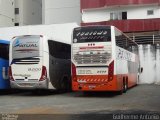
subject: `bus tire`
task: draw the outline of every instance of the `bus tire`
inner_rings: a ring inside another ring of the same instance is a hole
[[[123,90],[119,90],[121,91],[118,91],[118,95],[122,95],[123,94]]]
[[[123,81],[123,93],[126,93],[128,88],[127,80]]]
[[[61,82],[60,85],[61,83],[61,91],[66,92],[70,92],[71,90],[71,83],[69,81],[68,77],[64,77]]]
[[[140,77],[138,73],[136,85],[140,82]]]

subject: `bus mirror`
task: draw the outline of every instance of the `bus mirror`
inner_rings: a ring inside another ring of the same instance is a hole
[[[141,74],[143,71],[143,67],[141,67],[140,70]]]

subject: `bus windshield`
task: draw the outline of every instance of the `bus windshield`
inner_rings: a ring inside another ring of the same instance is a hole
[[[92,27],[87,27],[75,28],[73,34],[73,43],[78,43],[93,42],[105,42],[109,41],[107,42],[111,41],[111,36],[110,27],[104,27],[100,26],[98,27],[90,26]]]
[[[9,44],[6,44],[0,43],[0,60],[1,58],[4,59],[8,60],[9,58],[9,53],[8,55],[9,51]]]
[[[23,58],[38,57],[40,56],[39,47],[40,49],[40,36],[36,35],[38,36],[26,36],[18,37],[13,41],[12,48],[13,54],[12,52],[13,59]]]

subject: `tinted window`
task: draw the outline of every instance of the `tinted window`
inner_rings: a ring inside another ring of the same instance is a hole
[[[98,26],[97,27],[95,26],[93,27],[87,27],[75,28],[73,34],[73,43],[77,43],[92,42],[102,42],[111,41],[111,36],[110,27],[104,27],[100,26],[102,27]]]
[[[68,44],[58,42],[50,40],[48,42],[50,55],[51,55],[56,58],[65,59],[70,59],[71,57],[71,46]]]
[[[8,60],[9,58],[9,45],[8,44],[4,44],[0,43],[0,58]]]
[[[122,48],[126,48],[127,47],[126,38],[123,34],[118,34],[120,35],[116,35],[116,45]]]
[[[19,26],[19,23],[15,23],[15,26]]]
[[[15,14],[19,14],[19,8],[15,8]]]
[[[116,40],[116,45],[127,50],[136,54],[138,54],[138,45],[129,38],[119,31],[116,31],[116,38],[115,36]]]

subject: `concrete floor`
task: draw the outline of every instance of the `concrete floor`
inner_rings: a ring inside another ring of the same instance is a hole
[[[48,92],[38,95],[29,91],[6,93],[1,92],[0,99],[0,113],[15,114],[55,114],[59,115],[59,114],[63,115],[70,114],[103,114],[124,113],[155,113],[159,113],[160,115],[160,86],[156,85],[139,85],[135,87],[128,90],[127,93],[121,94],[123,95],[119,95],[116,93],[107,92],[99,93],[92,93],[88,95],[83,94],[82,92],[62,93],[61,94],[55,91]]]

